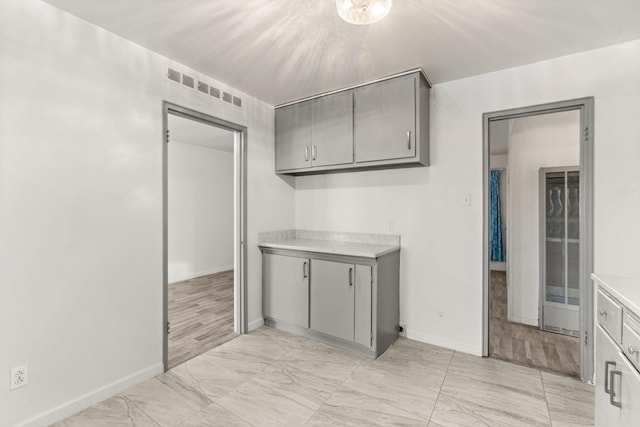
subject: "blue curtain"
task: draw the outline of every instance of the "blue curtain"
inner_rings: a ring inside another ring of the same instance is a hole
[[[490,173],[490,253],[490,261],[502,262],[506,261],[505,250],[503,243],[501,212],[500,187],[500,181],[501,171],[497,170],[492,170]]]

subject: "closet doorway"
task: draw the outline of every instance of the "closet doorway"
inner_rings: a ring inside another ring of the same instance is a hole
[[[483,355],[580,377],[586,381],[593,381],[593,342],[592,335],[593,287],[590,278],[593,263],[592,226],[593,141],[591,137],[593,98],[581,99],[484,114],[484,288]]]
[[[244,147],[246,131],[243,127],[169,103],[163,103],[163,195],[164,259],[163,272],[164,306],[163,330],[164,338],[163,360],[166,371],[233,338],[246,331],[245,311],[244,237],[245,229],[245,163]]]

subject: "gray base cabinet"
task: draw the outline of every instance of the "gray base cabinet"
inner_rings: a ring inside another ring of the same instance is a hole
[[[309,259],[271,254],[263,254],[263,281],[266,285],[263,289],[263,312],[265,317],[276,318],[291,324],[305,328],[309,327]]]
[[[421,71],[417,70],[384,79],[370,84],[366,84],[276,108],[275,112],[276,120],[276,172],[280,174],[295,175],[325,173],[339,171],[377,169],[416,166],[429,166],[429,84]]]
[[[595,425],[600,427],[623,426],[635,426],[640,425],[640,343],[640,316],[631,310],[614,296],[599,288],[596,294],[597,306],[596,310],[597,320],[596,332],[595,375],[596,390],[595,397]]]
[[[266,324],[362,353],[374,358],[380,355],[394,342],[398,335],[399,311],[399,251],[392,252],[376,259],[372,259],[275,249],[263,249],[263,311]]]

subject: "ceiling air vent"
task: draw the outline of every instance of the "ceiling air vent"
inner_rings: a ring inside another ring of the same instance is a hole
[[[191,77],[183,74],[182,79],[183,86],[184,85],[193,88],[194,88],[195,83],[194,78]]]
[[[197,87],[198,91],[208,94],[209,92],[209,85],[203,82],[199,81]]]
[[[222,99],[227,102],[231,103],[232,101],[233,96],[229,93],[227,92],[223,92]]]
[[[175,81],[179,83],[181,80],[181,73],[175,70],[169,68],[167,73],[167,77],[171,80]]]
[[[210,95],[216,98],[220,98],[220,89],[216,88],[212,86],[210,86]]]
[[[239,107],[243,106],[242,105],[242,99],[238,97],[234,96],[233,97],[233,104]]]

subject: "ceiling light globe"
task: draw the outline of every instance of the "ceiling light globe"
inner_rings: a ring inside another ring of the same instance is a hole
[[[339,15],[347,22],[358,25],[365,25],[377,22],[386,16],[389,12],[392,6],[393,0],[336,0],[336,4]]]

